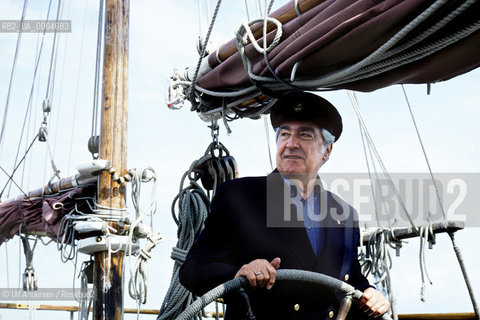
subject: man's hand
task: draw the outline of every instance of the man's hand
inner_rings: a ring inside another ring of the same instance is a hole
[[[378,317],[382,315],[387,312],[390,308],[390,304],[380,292],[370,287],[364,291],[359,303],[363,311],[371,317]]]
[[[235,278],[243,276],[249,281],[250,286],[255,287],[266,287],[269,291],[275,283],[276,273],[276,269],[278,269],[280,265],[281,260],[277,257],[270,262],[264,259],[258,259],[254,260],[249,263],[242,266],[238,271],[235,276]]]

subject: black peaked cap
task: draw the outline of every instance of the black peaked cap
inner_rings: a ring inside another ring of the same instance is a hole
[[[301,91],[293,91],[285,94],[278,99],[271,108],[271,113],[270,115],[271,123],[274,129],[278,128],[283,122],[291,120],[312,122],[316,124],[321,128],[328,130],[331,134],[335,136],[335,141],[337,141],[341,134],[343,128],[342,119],[336,108],[329,102],[325,99],[315,94]]]

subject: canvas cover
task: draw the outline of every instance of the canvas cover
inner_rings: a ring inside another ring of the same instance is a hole
[[[315,78],[357,63],[372,53],[435,2],[422,0],[325,0],[296,18],[284,23],[281,41],[267,56],[277,76],[288,79],[296,61],[302,61],[296,73],[296,79]],[[451,78],[469,71],[480,65],[480,31],[475,31],[471,35],[424,58],[372,76],[366,79],[322,87],[336,89],[349,89],[361,91],[371,91],[394,84],[421,83],[430,83]],[[238,51],[212,70],[196,81],[203,88],[220,91],[228,91],[253,85],[244,69],[240,55]],[[436,41],[448,35],[455,37],[455,33],[476,22],[480,24],[480,2],[475,0],[462,14],[428,37],[406,51],[411,51],[422,47],[427,44],[435,45]],[[461,6],[465,1],[449,0],[416,28],[404,36],[392,49],[402,45],[414,38],[444,18],[450,13]],[[250,43],[246,48],[246,53],[253,66],[253,72],[257,75],[272,76],[265,63],[263,55],[256,52]],[[277,16],[293,5],[293,1],[270,15]],[[235,38],[220,49],[220,53],[235,45]],[[213,60],[218,53],[213,51],[208,61]],[[270,31],[268,38],[269,42],[273,39],[274,31]],[[388,59],[401,57],[401,52]],[[319,89],[317,86],[308,89]],[[263,44],[261,38],[258,43]]]
[[[46,232],[49,237],[55,240],[61,226],[61,218],[75,208],[75,203],[79,204],[78,209],[88,213],[89,208],[84,201],[79,202],[78,198],[93,197],[95,193],[95,188],[89,187],[78,188],[52,196],[30,199],[25,198],[17,200],[0,203],[0,245],[4,242],[11,238],[20,231],[23,233],[32,232]],[[61,229],[59,235],[63,233]]]

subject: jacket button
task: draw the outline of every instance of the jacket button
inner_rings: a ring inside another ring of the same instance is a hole
[[[344,279],[346,281],[350,280],[349,279],[349,274],[345,274]]]
[[[300,309],[300,305],[299,304],[295,304],[294,306],[294,310],[297,311]]]
[[[334,314],[333,310],[332,312],[331,310],[328,315],[329,318],[333,318]]]

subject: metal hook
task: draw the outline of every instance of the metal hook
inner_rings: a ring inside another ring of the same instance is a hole
[[[215,146],[215,150],[219,148],[219,138],[218,140],[219,134],[219,128],[218,123],[216,119],[214,121],[212,118],[212,124],[209,126],[208,126],[211,130],[211,132],[212,140]]]

